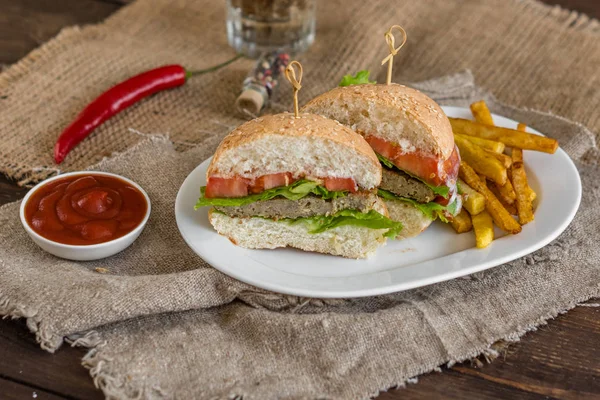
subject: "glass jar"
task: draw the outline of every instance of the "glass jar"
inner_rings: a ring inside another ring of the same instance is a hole
[[[261,53],[278,50],[282,50],[294,54],[305,51],[313,43],[315,35],[315,16],[316,0],[227,0],[227,32],[229,44],[238,52],[250,57],[257,58]]]

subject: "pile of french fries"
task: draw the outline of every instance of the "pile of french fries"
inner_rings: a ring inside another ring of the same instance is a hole
[[[523,162],[523,150],[530,150],[553,153],[557,150],[559,144],[556,140],[528,133],[525,125],[519,124],[517,130],[496,127],[489,109],[483,100],[470,105],[475,121],[449,117],[453,130],[456,144],[459,149],[461,157],[458,186],[459,192],[463,197],[463,210],[450,222],[457,234],[474,230],[477,248],[486,248],[494,239],[494,223],[501,229],[512,234],[521,233],[521,226],[534,220],[533,203],[537,195],[529,186]]]

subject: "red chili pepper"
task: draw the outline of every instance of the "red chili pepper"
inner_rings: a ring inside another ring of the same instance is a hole
[[[180,86],[186,82],[186,71],[181,65],[168,65],[144,72],[118,84],[102,94],[86,107],[70,125],[60,135],[54,149],[54,158],[56,163],[60,164],[64,159],[70,150],[86,137],[96,128],[108,119],[142,99],[159,91]]]
[[[203,70],[192,72],[186,71],[181,65],[168,65],[144,72],[118,84],[102,94],[86,107],[78,116],[61,134],[56,143],[54,150],[55,163],[60,164],[72,149],[96,128],[111,117],[142,99],[162,90],[178,87],[183,85],[189,77],[213,71],[225,66],[238,59],[242,55],[238,55],[233,58],[219,65]]]

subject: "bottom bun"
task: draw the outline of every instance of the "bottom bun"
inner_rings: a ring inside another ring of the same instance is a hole
[[[311,251],[356,259],[361,258],[366,258],[371,255],[387,241],[383,235],[387,229],[371,229],[363,227],[341,226],[321,233],[313,234],[309,233],[305,224],[294,224],[262,218],[242,218],[232,217],[210,210],[209,215],[209,220],[218,233],[229,238],[233,243],[239,246],[252,249],[271,249],[281,247],[292,247],[307,251]]]
[[[403,228],[399,235],[395,239],[404,239],[416,236],[423,232],[433,221],[415,207],[405,202],[392,200],[384,200],[388,210],[390,218],[395,221],[399,221],[403,224]]]

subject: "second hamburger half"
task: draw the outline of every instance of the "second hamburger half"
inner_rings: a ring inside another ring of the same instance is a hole
[[[219,145],[207,171],[207,185],[201,188],[201,195],[196,207],[211,206],[208,219],[215,229],[239,246],[258,249],[263,248],[290,247],[353,258],[363,258],[371,254],[389,238],[397,236],[403,225],[390,219],[385,205],[377,195],[377,188],[381,181],[382,169],[375,153],[362,137],[340,123],[317,115],[285,113],[258,118],[243,124],[230,133]]]
[[[445,222],[460,211],[462,203],[457,191],[457,182],[460,157],[454,142],[452,128],[443,110],[431,99],[419,91],[393,83],[388,85],[368,84],[339,87],[315,98],[303,107],[302,111],[322,115],[340,122],[363,136],[375,151],[383,167],[383,177],[377,194],[385,200],[392,219],[403,222],[404,228],[397,238],[411,237],[419,234],[438,218]]]

